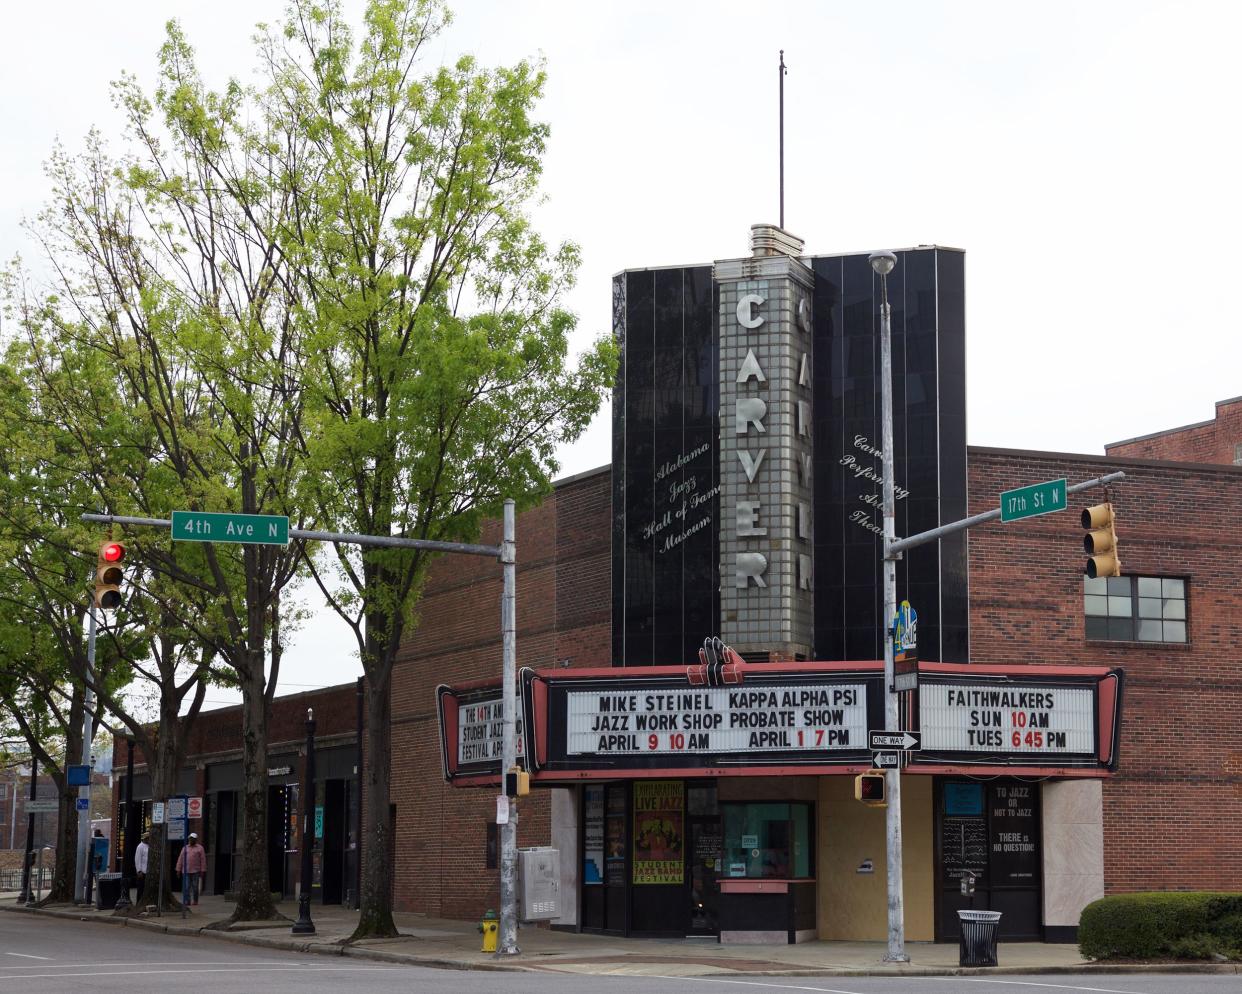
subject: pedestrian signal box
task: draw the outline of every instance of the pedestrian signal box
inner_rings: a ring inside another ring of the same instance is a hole
[[[855,799],[871,806],[886,806],[886,777],[884,773],[876,772],[870,772],[857,775],[855,779]]]

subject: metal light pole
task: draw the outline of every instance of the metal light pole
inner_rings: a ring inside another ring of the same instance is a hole
[[[503,581],[501,620],[502,628],[502,716],[503,730],[500,778],[501,791],[505,792],[508,772],[516,763],[516,621],[515,582],[516,572],[515,505],[513,499],[504,502],[503,535],[501,554]],[[520,953],[517,943],[517,828],[518,816],[516,798],[511,798],[508,820],[501,828],[500,904],[501,908],[496,957],[511,956]]]
[[[114,910],[126,910],[130,908],[129,888],[135,876],[133,872],[136,828],[135,821],[132,800],[134,753],[134,739],[128,736],[127,743],[126,782],[123,812],[124,823],[124,843],[121,853],[121,866],[122,876],[120,893]]]
[[[27,813],[27,829],[21,890],[18,899],[18,904],[33,905],[33,889],[31,885],[31,876],[34,858],[33,843],[35,820],[35,814],[32,810]],[[38,771],[38,758],[32,751],[31,758],[29,796],[30,801],[36,800]],[[16,815],[16,795],[13,810]]]
[[[898,697],[894,690],[894,648],[890,628],[896,612],[896,561],[900,554],[891,549],[896,537],[895,520],[891,348],[891,310],[887,294],[887,277],[898,262],[894,253],[884,251],[871,254],[869,261],[881,284],[881,326],[882,473],[883,553],[883,604],[880,628],[884,648],[885,728],[888,732],[900,729]],[[909,962],[904,945],[904,928],[900,769],[888,769],[886,773],[886,838],[888,929],[886,962]]]
[[[297,935],[313,935],[316,931],[311,915],[310,905],[312,866],[312,852],[315,836],[314,816],[315,806],[315,772],[314,739],[316,724],[313,717],[313,709],[307,708],[305,782],[303,786],[305,801],[304,805],[299,900],[299,918],[292,926],[291,933]]]
[[[87,786],[79,787],[78,800],[85,799],[86,804],[78,813],[78,830],[75,893],[75,903],[84,903],[88,900],[87,883],[91,862],[89,850],[90,843],[90,812],[89,808],[91,788],[90,783],[93,766],[91,759],[94,700],[92,689],[95,667],[97,621],[95,603],[92,595],[89,611],[87,665],[87,676],[84,695],[83,737],[81,763],[89,769]]]

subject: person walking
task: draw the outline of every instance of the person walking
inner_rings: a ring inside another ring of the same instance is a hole
[[[149,858],[149,847],[148,843],[149,833],[144,832],[134,854],[134,862],[136,878],[136,889],[137,899],[141,900],[143,894]]]
[[[206,872],[206,863],[205,850],[198,841],[197,833],[191,832],[187,843],[179,855],[175,867],[178,872],[187,876],[187,903],[191,906],[197,906],[199,902],[200,884],[204,881]]]

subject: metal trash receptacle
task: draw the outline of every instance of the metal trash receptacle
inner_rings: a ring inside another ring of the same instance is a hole
[[[997,966],[997,933],[1002,913],[993,911],[960,910],[957,912],[960,922],[960,941],[959,966]]]
[[[96,876],[96,907],[100,910],[110,910],[114,909],[121,893],[122,877],[121,873],[101,873]]]

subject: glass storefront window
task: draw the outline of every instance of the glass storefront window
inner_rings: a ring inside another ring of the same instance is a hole
[[[773,878],[806,878],[812,876],[810,804],[802,803],[721,803],[724,835],[722,877]]]

